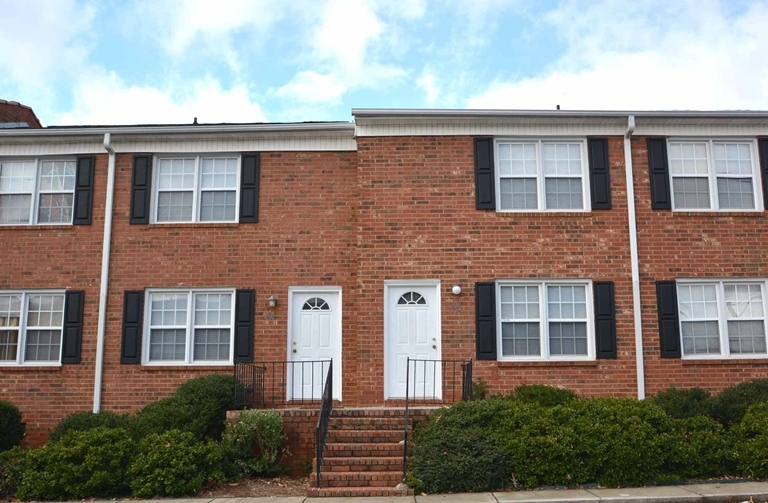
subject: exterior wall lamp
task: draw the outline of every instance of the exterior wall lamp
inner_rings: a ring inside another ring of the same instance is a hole
[[[277,298],[273,295],[271,295],[268,299],[269,306],[272,308],[276,307],[277,305]]]
[[[460,286],[458,285],[454,285],[452,288],[452,293],[457,296],[461,294],[462,290]]]

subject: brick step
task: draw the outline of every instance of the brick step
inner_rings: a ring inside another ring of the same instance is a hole
[[[323,462],[322,473],[333,472],[353,472],[376,471],[396,471],[402,474],[403,462],[402,455],[400,456],[376,457],[326,457]],[[316,470],[316,463],[313,463],[313,470]]]
[[[360,497],[383,496],[391,497],[396,496],[410,496],[414,495],[413,489],[407,488],[401,489],[385,487],[321,487],[323,488],[310,487],[307,492],[307,497]]]
[[[331,418],[352,417],[398,417],[402,419],[404,416],[404,408],[396,408],[334,408],[331,413]],[[415,412],[418,409],[413,409],[415,410],[409,411],[409,415],[413,413],[415,414],[424,415],[429,414],[423,411]]]
[[[403,444],[391,442],[389,443],[331,443],[326,445],[324,451],[324,456],[326,459],[334,457],[393,457],[402,456],[403,452]]]
[[[404,433],[400,430],[329,430],[327,438],[326,445],[330,443],[396,443],[404,440]]]
[[[405,426],[404,417],[347,417],[331,418],[330,423],[330,430],[371,430],[375,429],[388,430],[398,430],[403,431]],[[411,425],[409,420],[409,430]]]
[[[402,480],[402,472],[378,471],[368,471],[364,472],[322,472],[321,477],[321,487],[386,487],[393,488],[399,484]],[[309,480],[315,480],[316,474],[312,473]]]

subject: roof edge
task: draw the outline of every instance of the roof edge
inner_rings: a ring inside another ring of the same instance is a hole
[[[606,111],[584,110],[519,110],[497,109],[404,109],[352,108],[352,115],[356,118],[459,118],[481,117],[518,118],[524,117],[571,118],[615,118],[631,116],[653,118],[768,118],[768,111],[737,110],[733,111],[724,110],[710,111]]]

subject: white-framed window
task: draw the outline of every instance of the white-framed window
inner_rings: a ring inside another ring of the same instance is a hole
[[[761,208],[762,201],[757,164],[757,148],[754,140],[685,140],[669,139],[668,144],[668,158],[672,189],[673,209],[682,210],[754,211]]]
[[[586,211],[590,210],[586,146],[586,140],[500,140],[495,141],[497,209],[501,211]]]
[[[692,358],[751,357],[768,357],[766,349],[766,279],[754,280],[677,280],[678,309],[683,357]]]
[[[64,291],[0,291],[0,366],[11,365],[58,365],[61,361],[61,346],[63,331],[65,296]]]
[[[76,172],[76,159],[9,159],[0,161],[0,225],[51,224],[72,224]]]
[[[193,365],[218,364],[230,364],[233,360],[234,313],[235,293],[233,289],[215,289],[181,290],[148,290],[145,311],[144,364],[189,364]]]
[[[497,282],[498,360],[586,360],[595,358],[592,286],[589,280],[568,280],[522,281],[511,280]]]
[[[240,155],[196,155],[156,156],[155,161],[153,188],[153,222],[158,223],[203,222],[236,222],[239,197]]]

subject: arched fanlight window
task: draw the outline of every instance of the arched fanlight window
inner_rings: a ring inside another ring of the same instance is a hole
[[[306,301],[303,306],[301,310],[308,311],[314,311],[318,310],[325,311],[330,310],[329,304],[321,298],[315,297]]]
[[[420,294],[416,292],[408,292],[403,294],[398,301],[397,305],[426,305],[427,303],[424,297]]]

